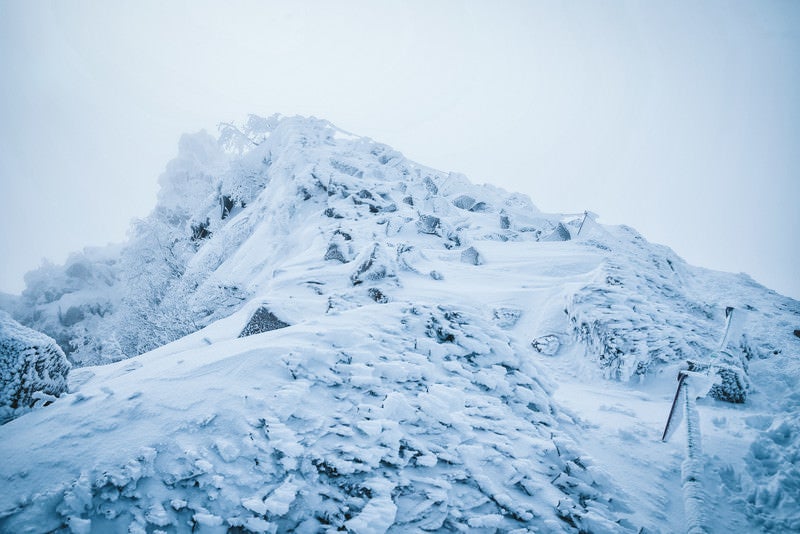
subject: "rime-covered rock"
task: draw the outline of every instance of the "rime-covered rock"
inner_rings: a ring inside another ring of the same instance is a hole
[[[4,423],[38,404],[48,404],[67,390],[67,377],[70,367],[63,352],[54,340],[43,334],[23,326],[12,319],[7,313],[0,311],[0,424]]]
[[[481,257],[479,253],[476,248],[471,246],[466,249],[462,251],[460,258],[462,262],[472,265],[481,265],[483,262]]]
[[[567,241],[571,239],[571,235],[567,227],[563,223],[559,222],[553,230],[544,240],[547,241]]]
[[[539,353],[549,356],[555,355],[560,350],[561,343],[557,335],[549,334],[548,335],[542,336],[535,339],[531,342],[532,347]]]
[[[439,217],[427,214],[421,214],[417,221],[417,227],[421,233],[438,235],[439,229],[441,225],[441,221]]]
[[[351,284],[358,285],[367,281],[373,282],[396,276],[392,260],[383,247],[378,243],[374,243],[363,250],[356,260],[357,266],[350,276]]]

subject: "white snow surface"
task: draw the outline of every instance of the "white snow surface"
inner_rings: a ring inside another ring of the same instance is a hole
[[[488,532],[679,532],[698,524],[710,532],[784,532],[800,530],[800,360],[800,304],[760,286],[747,277],[692,268],[666,247],[650,244],[630,228],[601,226],[592,215],[543,214],[526,198],[413,163],[389,147],[341,131],[321,119],[252,117],[244,129],[227,128],[215,145],[207,134],[182,139],[179,159],[168,167],[151,227],[182,235],[186,246],[170,257],[154,254],[143,273],[177,273],[152,310],[194,332],[141,355],[105,365],[72,369],[68,394],[0,427],[0,532],[364,532],[451,531]],[[664,444],[660,439],[684,360],[709,363],[721,337],[726,305],[749,310],[748,320],[728,355],[747,380],[746,402],[733,404],[707,397],[691,403],[703,446],[691,467],[694,500],[684,503],[686,424]],[[86,341],[101,353],[122,317],[132,333],[142,305],[119,289],[131,272],[112,268],[147,246],[134,235],[118,263],[106,259],[78,275],[104,271],[102,295],[115,309],[91,320],[103,325],[103,342]],[[238,338],[254,312],[263,306],[290,327]],[[192,225],[207,219],[209,234],[190,241]],[[51,307],[66,295],[88,291],[85,285],[41,302]],[[230,197],[232,207],[223,219],[219,201]],[[164,340],[187,332],[176,327]],[[162,323],[143,317],[155,329]]]

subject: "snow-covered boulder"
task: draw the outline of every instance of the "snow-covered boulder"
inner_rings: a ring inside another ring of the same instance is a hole
[[[0,311],[0,424],[7,422],[39,403],[47,404],[67,390],[67,376],[70,366],[63,352],[54,340],[43,334],[23,326],[12,319],[7,313]]]
[[[462,251],[460,258],[462,262],[472,265],[482,265],[483,261],[479,253],[475,247],[470,246],[470,247]]]

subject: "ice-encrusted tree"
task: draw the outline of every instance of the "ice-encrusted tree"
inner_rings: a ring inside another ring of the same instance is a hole
[[[204,131],[196,134],[181,136],[178,157],[171,161],[161,178],[158,205],[149,216],[134,223],[129,242],[122,252],[120,263],[123,286],[123,307],[116,320],[117,336],[122,350],[128,357],[142,353],[174,340],[198,329],[200,312],[194,302],[193,293],[198,289],[198,276],[187,276],[188,264],[203,240],[212,233],[210,219],[219,219],[216,209],[218,199],[218,176],[226,167],[225,155],[216,140]]]
[[[136,222],[133,239],[123,252],[121,264],[124,287],[123,309],[117,318],[117,334],[123,352],[130,356],[142,353],[196,330],[189,305],[187,288],[181,283],[192,248],[189,237],[183,234],[179,217],[170,221],[171,213],[158,211],[146,219]]]

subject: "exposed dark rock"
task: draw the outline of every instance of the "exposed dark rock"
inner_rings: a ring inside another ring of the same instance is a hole
[[[363,178],[363,171],[352,165],[336,160],[331,159],[331,166],[338,171],[345,174],[358,178]]]
[[[511,226],[511,221],[509,220],[508,215],[501,215],[500,218],[500,228],[504,230],[508,230]]]
[[[473,265],[481,265],[483,262],[479,252],[472,246],[462,251],[461,256],[461,262]]]
[[[220,195],[221,219],[225,220],[227,218],[232,210],[234,206],[234,199],[227,195]]]
[[[340,248],[338,244],[331,242],[329,245],[324,257],[325,260],[334,260],[338,261],[342,263],[346,263],[347,261]]]
[[[800,329],[795,329],[794,331],[794,335],[799,338],[800,338]]]
[[[474,198],[467,195],[462,195],[454,199],[452,203],[458,208],[466,210],[470,210],[474,206],[476,202]]]
[[[437,217],[432,215],[420,214],[417,222],[417,226],[418,230],[422,233],[435,235],[439,235],[438,232],[441,226],[441,220]]]
[[[543,239],[545,241],[568,241],[571,239],[571,235],[568,229],[564,225],[563,223],[559,223],[554,230],[550,235]]]
[[[326,283],[314,280],[310,280],[305,282],[306,286],[312,289],[316,294],[320,296],[324,294],[322,287]]]
[[[267,308],[263,306],[258,308],[242,331],[238,337],[241,338],[291,326],[277,317]]]
[[[355,205],[367,205],[371,213],[380,213],[382,212],[389,213],[397,211],[397,206],[389,199],[391,198],[384,194],[376,195],[380,198],[378,198],[368,190],[363,189],[351,197]]]
[[[352,240],[352,236],[348,233],[341,230],[342,229],[337,229],[334,233],[334,235],[340,235],[346,241],[350,241]]]
[[[482,212],[487,211],[488,207],[485,202],[476,202],[469,210],[469,211],[476,212]]]
[[[389,302],[388,297],[384,294],[377,288],[368,288],[368,295],[377,303],[381,303],[381,304]]]
[[[474,212],[481,212],[486,210],[487,206],[485,202],[481,202],[477,201],[473,197],[466,195],[462,195],[453,200],[453,204],[458,208]]]
[[[431,178],[432,177],[426,176],[424,180],[424,184],[426,188],[431,195],[437,195],[438,193],[438,187]]]
[[[206,221],[191,225],[192,233],[191,240],[196,241],[201,240],[211,236],[212,233],[208,230],[210,223],[209,219],[206,217]]]
[[[386,256],[378,243],[374,243],[368,253],[363,251],[360,256],[361,260],[357,267],[350,276],[351,283],[355,286],[367,281],[375,281],[383,279],[389,276],[394,276],[390,265]]]
[[[457,248],[461,246],[461,239],[457,232],[450,232],[447,237],[447,242],[444,243],[444,246],[449,250],[453,248]]]
[[[331,207],[329,207],[325,209],[324,214],[328,217],[336,219],[342,219],[343,217],[341,214],[337,213],[335,209]]]

